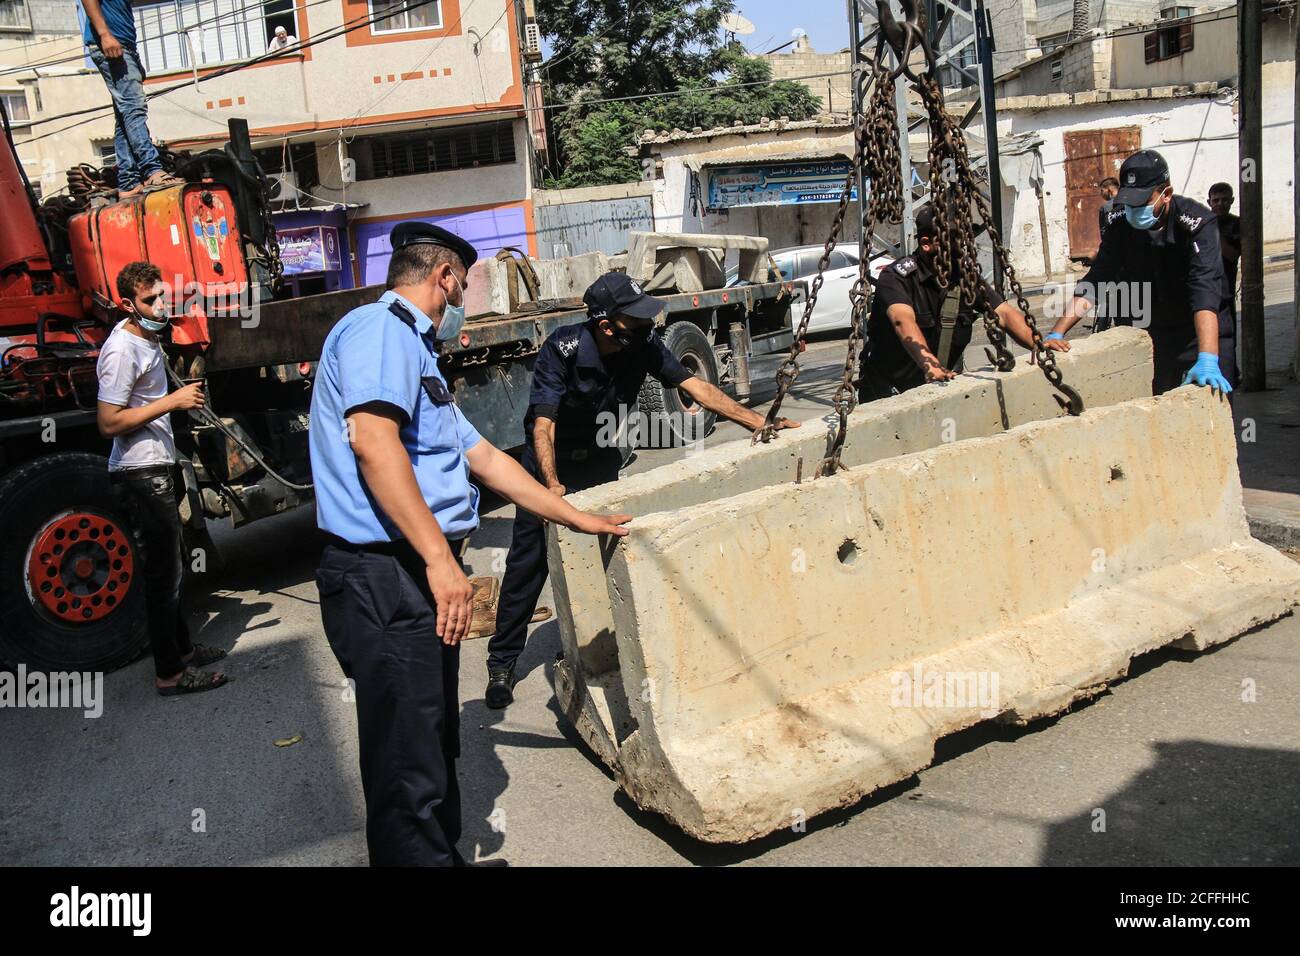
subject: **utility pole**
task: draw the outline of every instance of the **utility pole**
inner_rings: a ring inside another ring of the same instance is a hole
[[[994,227],[1000,240],[1005,243],[1006,239],[1003,227],[1001,182],[996,109],[996,92],[993,69],[993,54],[995,50],[991,18],[982,0],[976,0],[974,23],[976,36],[977,55],[982,75],[982,110],[985,123],[986,150],[991,209]],[[1005,278],[1001,269],[995,269],[995,283],[999,294],[1005,294]]]
[[[1294,222],[1294,234],[1300,237],[1300,22],[1298,22],[1296,32],[1296,70],[1294,91],[1295,99],[1293,117],[1295,173],[1293,178]],[[1294,293],[1293,304],[1295,315],[1295,331],[1292,370],[1292,377],[1300,381],[1300,258],[1293,260],[1294,274]]]
[[[1237,17],[1239,48],[1239,182],[1241,202],[1240,216],[1242,240],[1241,384],[1244,391],[1262,391],[1266,386],[1266,365],[1263,290],[1262,111],[1262,47],[1261,0],[1240,0]]]

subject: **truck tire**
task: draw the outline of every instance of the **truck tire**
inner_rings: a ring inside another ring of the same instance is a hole
[[[701,407],[680,389],[664,387],[658,380],[648,376],[640,389],[638,405],[644,419],[651,426],[642,430],[640,445],[653,448],[679,447],[693,440],[699,440],[711,433],[716,422],[716,414]],[[716,386],[720,377],[717,356],[705,334],[691,321],[680,321],[668,326],[663,338],[665,346],[696,377]]]
[[[63,453],[35,458],[0,478],[0,619],[0,660],[46,671],[107,671],[132,661],[148,642],[142,572],[126,520],[112,498],[105,458],[87,453]]]

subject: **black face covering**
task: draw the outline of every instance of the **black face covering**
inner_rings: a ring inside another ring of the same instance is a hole
[[[950,266],[948,279],[949,285],[958,279],[960,255],[956,248],[955,236],[948,239],[950,251]],[[932,273],[938,274],[937,266],[933,252],[928,252],[921,248],[918,243],[915,253],[916,258],[920,259]]]
[[[653,326],[640,327],[632,330],[626,330],[611,325],[614,339],[623,348],[630,351],[642,348],[650,343],[653,333]]]

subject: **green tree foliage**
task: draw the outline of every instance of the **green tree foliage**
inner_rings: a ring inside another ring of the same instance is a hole
[[[537,0],[538,22],[553,52],[543,67],[547,103],[571,104],[547,111],[552,158],[546,185],[564,188],[639,180],[639,162],[626,151],[645,129],[695,128],[757,122],[762,116],[806,119],[818,113],[819,101],[804,85],[789,81],[771,81],[771,67],[760,58],[749,56],[739,43],[724,44],[720,18],[734,8],[733,0]]]

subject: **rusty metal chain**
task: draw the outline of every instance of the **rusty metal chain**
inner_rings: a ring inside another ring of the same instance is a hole
[[[871,241],[877,223],[884,219],[901,222],[905,200],[899,141],[900,118],[894,106],[896,77],[903,75],[914,84],[925,107],[930,137],[928,153],[931,201],[936,223],[934,262],[938,284],[946,290],[955,270],[959,273],[959,302],[980,313],[991,348],[985,352],[998,371],[1010,371],[1016,362],[1005,344],[1007,337],[989,297],[977,258],[972,203],[991,239],[996,269],[1007,279],[1032,335],[1033,357],[1059,395],[1053,397],[1073,416],[1084,410],[1081,395],[1063,381],[1052,350],[1047,348],[993,221],[989,205],[979,190],[962,128],[944,106],[942,89],[936,77],[934,52],[926,36],[924,7],[913,0],[901,0],[907,20],[896,21],[884,0],[877,0],[881,28],[872,73],[873,91],[866,110],[856,121],[853,167],[846,180],[790,352],[776,373],[777,393],[761,428],[755,431],[752,442],[769,442],[775,433],[782,402],[799,373],[798,356],[804,350],[808,327],[845,217],[855,178],[859,177],[867,205],[860,241],[868,253],[860,258],[858,277],[851,291],[852,317],[842,376],[831,402],[839,421],[817,473],[820,477],[842,470],[842,450],[847,434],[847,419],[856,404],[854,375],[871,297],[869,274]],[[918,75],[908,63],[913,48],[923,51],[927,67]],[[892,46],[899,66],[891,71],[882,64],[884,43]]]
[[[776,373],[777,390],[775,398],[766,415],[764,424],[754,432],[750,443],[769,442],[775,433],[780,409],[788,390],[799,375],[798,355],[804,350],[808,327],[813,314],[832,252],[836,245],[847,211],[857,170],[861,166],[864,144],[863,126],[857,129],[852,169],[846,178],[829,235],[824,244],[817,271],[809,290],[804,309],[789,352]]]
[[[860,257],[858,275],[850,292],[851,321],[841,378],[832,399],[832,406],[837,416],[837,423],[826,454],[819,466],[817,476],[833,475],[843,468],[842,451],[847,435],[848,417],[857,405],[857,391],[854,377],[858,369],[860,348],[865,338],[864,332],[871,301],[871,288],[869,277],[872,241],[877,223],[884,219],[901,221],[904,210],[898,119],[894,106],[895,98],[894,77],[877,63],[874,80],[875,86],[865,125],[867,138],[862,169],[863,189],[868,178],[872,186],[867,197],[867,210],[861,226],[861,247],[866,253]]]
[[[917,86],[931,122],[931,168],[932,200],[941,234],[945,222],[954,222],[956,237],[944,236],[962,246],[961,269],[962,301],[977,308],[983,316],[985,329],[996,352],[985,350],[998,371],[1007,371],[1014,366],[1014,359],[1006,347],[1006,335],[984,293],[984,285],[974,252],[974,229],[970,211],[972,202],[990,237],[995,266],[1008,281],[1031,334],[1033,347],[1032,360],[1038,363],[1049,383],[1061,394],[1054,396],[1063,409],[1076,416],[1082,412],[1084,404],[1078,392],[1064,382],[1053,351],[1047,348],[994,223],[988,202],[979,190],[970,161],[964,134],[957,122],[943,107],[941,89],[933,76],[925,76]],[[934,188],[936,143],[944,161],[950,160],[952,165],[944,170],[955,180],[952,188],[954,203],[943,211],[951,218],[940,218],[935,198],[945,192]]]
[[[870,215],[865,226],[864,242],[868,252],[877,211],[901,220],[904,201],[896,115],[893,106],[895,91],[893,75],[878,62],[873,71],[874,88],[867,113],[855,126],[855,144],[851,170],[846,178],[836,212],[790,352],[776,373],[777,393],[763,424],[752,436],[752,443],[769,442],[775,433],[780,409],[786,395],[799,373],[798,357],[805,347],[807,331],[833,250],[837,244],[855,182],[861,170],[864,174],[861,188],[865,190],[870,182]],[[839,459],[838,448],[842,446],[848,416],[855,404],[852,379],[853,363],[862,334],[862,311],[869,302],[867,276],[869,268],[869,255],[859,262],[859,276],[851,292],[854,311],[843,380],[836,392],[834,403],[840,421],[837,441],[823,463]]]
[[[960,302],[981,315],[986,335],[993,347],[985,352],[997,371],[1006,372],[1015,368],[1015,358],[1006,346],[1006,335],[987,296],[976,252],[975,224],[971,216],[972,195],[980,195],[970,166],[968,152],[963,131],[943,105],[941,88],[933,78],[925,77],[917,86],[930,123],[930,147],[929,151],[931,200],[937,226],[935,265],[940,285],[946,288],[954,269],[954,251],[958,259]]]

